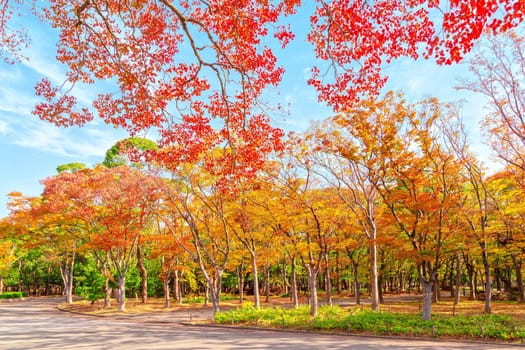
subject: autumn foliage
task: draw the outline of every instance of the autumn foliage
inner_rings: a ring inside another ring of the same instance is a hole
[[[33,112],[40,118],[61,126],[83,125],[97,116],[107,123],[122,128],[135,135],[154,129],[159,135],[160,150],[156,159],[169,167],[182,161],[194,161],[216,146],[227,145],[234,150],[213,161],[215,172],[222,176],[253,176],[267,153],[282,149],[282,131],[271,126],[268,115],[257,108],[267,87],[278,85],[284,72],[275,55],[275,42],[284,47],[295,37],[285,18],[294,14],[298,7],[307,5],[298,0],[252,1],[148,1],[138,0],[116,1],[80,0],[43,3],[3,0],[1,4],[0,29],[4,58],[17,58],[28,41],[22,29],[12,25],[18,12],[30,11],[59,31],[56,59],[66,67],[67,79],[57,86],[45,77],[36,86],[36,93],[42,99]],[[441,3],[435,0],[379,1],[318,0],[310,17],[311,29],[308,39],[314,46],[314,56],[330,63],[327,72],[321,66],[313,69],[310,82],[318,91],[320,100],[329,104],[337,111],[343,111],[360,99],[376,98],[387,80],[382,70],[385,64],[402,57],[434,57],[439,64],[456,63],[466,54],[485,31],[502,32],[521,24],[525,10],[522,0],[458,0]],[[81,105],[75,94],[75,87],[84,84],[90,85],[104,80],[113,87],[100,92],[90,105]],[[333,79],[328,78],[328,71],[333,73]]]
[[[381,1],[317,0],[310,18],[311,32],[307,37],[320,64],[312,69],[309,84],[317,90],[319,100],[329,105],[336,115],[302,134],[292,134],[285,140],[283,131],[271,125],[271,109],[280,107],[265,100],[267,88],[278,87],[284,72],[275,52],[295,38],[287,21],[303,3],[298,0],[216,0],[206,1],[84,0],[39,2],[0,0],[0,37],[4,59],[19,59],[28,40],[23,31],[11,26],[17,13],[26,9],[58,31],[57,59],[66,69],[66,81],[57,83],[45,77],[36,85],[35,115],[58,126],[82,126],[98,117],[109,125],[126,130],[132,137],[108,152],[110,168],[65,167],[62,173],[45,179],[42,196],[33,198],[13,192],[9,208],[11,213],[1,227],[8,232],[0,243],[2,271],[11,266],[14,241],[33,251],[37,242],[57,241],[47,246],[45,257],[60,264],[67,295],[71,295],[76,257],[81,254],[85,266],[91,261],[105,281],[105,291],[118,290],[119,310],[124,311],[126,279],[136,263],[143,282],[142,294],[147,294],[145,258],[156,262],[169,302],[169,282],[172,277],[179,297],[182,278],[190,290],[205,290],[217,313],[224,280],[236,274],[235,287],[241,296],[250,278],[259,306],[259,278],[269,297],[273,278],[281,278],[280,287],[298,306],[300,283],[308,286],[311,315],[317,312],[317,289],[326,290],[326,303],[331,303],[332,281],[342,291],[345,271],[354,280],[351,289],[357,301],[366,278],[374,309],[379,308],[382,291],[421,289],[424,295],[423,318],[431,318],[431,299],[439,299],[439,282],[456,276],[456,284],[448,283],[449,291],[459,297],[462,268],[466,272],[472,291],[476,291],[476,274],[484,275],[486,312],[490,312],[492,271],[510,287],[506,288],[512,295],[512,275],[518,280],[520,301],[525,301],[521,272],[524,255],[523,237],[519,230],[524,211],[507,203],[523,196],[523,82],[505,86],[507,79],[491,76],[494,64],[481,55],[473,59],[478,79],[464,87],[490,96],[493,108],[485,126],[502,158],[515,167],[505,170],[503,184],[497,176],[490,178],[463,141],[464,130],[456,109],[431,98],[414,105],[406,102],[401,94],[381,93],[387,79],[382,69],[399,58],[433,59],[440,64],[459,63],[484,33],[505,34],[516,47],[517,65],[523,70],[522,40],[511,31],[524,20],[525,6],[523,0]],[[101,89],[89,105],[81,104],[75,92],[87,86]],[[122,149],[146,151],[134,160],[121,158]],[[134,137],[150,132],[159,138],[149,145]],[[490,90],[499,84],[502,93]]]

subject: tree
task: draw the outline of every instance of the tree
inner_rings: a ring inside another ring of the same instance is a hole
[[[438,272],[441,266],[443,254],[459,229],[455,215],[461,193],[460,160],[444,146],[444,136],[438,125],[439,119],[450,112],[446,107],[433,98],[409,108],[408,113],[404,116],[406,124],[398,132],[398,138],[382,159],[384,172],[379,175],[380,181],[379,190],[384,201],[391,213],[393,222],[397,225],[400,233],[404,235],[411,248],[409,252],[417,266],[419,279],[423,287],[423,304],[422,317],[427,320],[431,318],[432,297],[437,298],[437,290]]]
[[[291,204],[286,210],[286,214],[291,217],[288,228],[285,232],[291,242],[297,244],[296,252],[308,274],[308,284],[310,296],[309,302],[311,315],[316,316],[318,308],[318,282],[317,278],[323,267],[329,273],[328,255],[336,242],[331,238],[336,230],[336,225],[331,221],[334,217],[334,204],[331,199],[336,195],[332,189],[326,186],[324,179],[318,175],[314,169],[314,165],[309,158],[309,143],[303,138],[296,135],[290,135],[287,144],[278,179],[281,194]],[[331,304],[331,293],[327,292],[327,303]]]
[[[446,137],[446,142],[451,152],[459,159],[462,168],[461,172],[465,178],[461,183],[464,183],[464,198],[461,202],[462,210],[460,215],[467,224],[469,234],[466,236],[478,243],[481,250],[481,254],[485,277],[485,313],[491,313],[492,286],[489,256],[489,246],[492,240],[489,233],[488,226],[489,215],[492,210],[491,205],[491,194],[489,190],[484,167],[482,163],[472,154],[468,147],[467,133],[458,112],[452,112],[442,125],[442,129]]]
[[[72,163],[63,164],[58,166],[57,167],[57,172],[60,173],[65,171],[70,172],[75,172],[86,168],[85,164],[84,163],[74,162]]]
[[[115,274],[118,291],[118,311],[125,311],[125,284],[127,272],[140,235],[145,228],[150,224],[155,203],[158,198],[157,183],[153,178],[129,167],[121,166],[113,168],[98,167],[94,169],[87,169],[73,173],[63,172],[56,176],[44,180],[45,188],[42,197],[46,199],[46,207],[49,212],[61,214],[65,222],[82,228],[90,237],[82,244],[91,249],[104,252]],[[75,239],[70,233],[69,238]]]
[[[377,187],[376,173],[379,171],[377,158],[382,156],[366,136],[366,132],[372,134],[379,131],[373,127],[381,128],[380,124],[368,123],[365,118],[360,118],[350,114],[348,115],[340,115],[328,119],[313,129],[309,137],[317,139],[311,149],[318,155],[313,157],[313,161],[320,168],[319,172],[337,191],[338,195],[347,208],[351,211],[363,234],[368,239],[371,306],[373,310],[379,310],[379,294],[377,261],[378,227],[378,219],[381,209]],[[353,259],[354,255],[358,250],[348,247],[347,252],[353,260],[355,270],[357,261]]]
[[[498,36],[487,33],[469,63],[473,77],[461,83],[460,88],[467,89],[482,94],[488,98],[488,114],[483,122],[483,126],[490,138],[492,147],[503,161],[516,167],[525,172],[525,88],[522,84],[525,80],[525,40],[523,36],[523,29],[517,29]]]
[[[513,172],[508,169],[504,169],[487,179],[489,189],[490,187],[492,210],[489,225],[491,231],[495,233],[496,239],[498,243],[502,248],[504,255],[509,255],[515,270],[516,281],[518,292],[518,298],[521,303],[525,303],[525,289],[523,279],[523,262],[525,250],[525,238],[523,234],[523,226],[525,213],[524,202],[524,192],[522,187],[515,179]]]
[[[163,187],[163,202],[161,219],[176,241],[191,257],[198,265],[204,277],[213,307],[213,315],[220,310],[220,299],[223,275],[230,255],[231,245],[231,239],[230,226],[226,219],[226,203],[236,198],[236,191],[229,193],[222,186],[221,178],[205,171],[205,168],[193,163],[179,165],[177,172],[173,172],[173,179],[166,181]],[[222,150],[216,149],[213,153],[220,157]],[[187,235],[191,235],[191,241],[180,239]],[[180,224],[179,219],[184,223]]]
[[[503,32],[518,25],[524,18],[525,10],[522,1],[459,1],[441,2],[433,0],[395,1],[384,0],[369,2],[338,0],[332,1],[318,0],[315,13],[311,17],[312,30],[308,39],[314,44],[317,57],[330,63],[328,70],[333,74],[333,80],[323,81],[324,76],[319,68],[315,68],[310,82],[319,92],[320,100],[325,101],[338,112],[343,112],[362,98],[373,99],[378,96],[387,79],[381,70],[383,65],[401,57],[417,59],[422,55],[425,59],[434,56],[438,64],[450,64],[459,62],[466,53],[470,50],[486,29],[496,33]]]
[[[441,255],[446,241],[450,239],[454,231],[454,225],[451,219],[459,191],[457,178],[458,164],[454,156],[442,146],[443,137],[436,126],[438,119],[445,111],[437,100],[431,99],[416,106],[407,105],[400,97],[391,92],[379,101],[364,101],[334,118],[336,127],[327,128],[328,137],[323,138],[325,147],[346,161],[344,172],[336,167],[336,187],[344,186],[344,197],[361,223],[361,227],[372,244],[377,241],[379,205],[375,202],[381,197],[382,203],[390,213],[390,223],[396,226],[400,238],[409,244],[406,254],[417,264],[420,281],[424,288],[423,319],[431,319],[432,291],[441,262]],[[373,253],[369,259],[374,259]]]
[[[148,158],[148,152],[154,151],[158,149],[157,144],[149,139],[137,137],[131,137],[126,139],[119,141],[107,150],[104,160],[102,164],[109,168],[125,165],[126,166],[132,166],[140,168],[142,167],[141,158],[142,156],[146,161]]]
[[[160,192],[158,188],[158,181],[153,177],[127,167],[122,166],[109,169],[102,167],[94,169],[90,182],[92,190],[88,199],[93,207],[96,217],[97,226],[90,239],[90,245],[94,248],[107,252],[116,276],[118,292],[118,311],[125,311],[125,283],[128,270],[141,236],[147,228],[151,225],[157,201],[160,197]]]
[[[132,137],[119,141],[108,150],[107,151],[104,160],[102,164],[110,169],[119,166],[129,166],[139,169],[143,169],[146,164],[149,157],[149,153],[154,151],[158,148],[156,143],[146,138]],[[145,251],[142,237],[138,237],[136,249],[137,261],[137,266],[139,270],[141,278],[141,297],[143,305],[147,303],[148,288],[147,283],[147,270],[144,263],[144,257]]]
[[[4,279],[9,273],[13,265],[16,260],[16,245],[13,239],[9,239],[8,231],[10,231],[9,227],[4,219],[0,223],[0,296],[3,292],[4,288]]]
[[[253,176],[268,153],[280,148],[281,131],[270,126],[267,113],[257,113],[255,109],[266,87],[280,83],[284,68],[278,66],[273,50],[271,36],[284,47],[294,36],[286,23],[280,22],[283,16],[292,14],[301,4],[300,0],[246,1],[142,1],[60,0],[41,3],[29,0],[1,0],[0,35],[3,57],[15,57],[27,42],[22,30],[12,29],[14,14],[29,10],[58,30],[57,60],[66,66],[66,82],[54,86],[46,77],[36,85],[36,92],[44,100],[36,106],[34,113],[41,118],[62,126],[81,125],[93,119],[95,114],[108,123],[126,129],[133,135],[157,128],[160,148],[169,147],[157,160],[167,164],[193,160],[218,146],[227,144],[236,152],[225,152],[221,161],[223,175]],[[434,0],[389,1],[385,0],[369,2],[340,0],[332,1],[318,0],[316,9],[310,18],[312,28],[309,39],[314,45],[316,56],[331,62],[336,82],[321,82],[319,69],[315,69],[310,83],[319,90],[321,100],[327,101],[338,112],[355,103],[359,95],[376,97],[386,80],[381,71],[383,63],[401,57],[435,56],[439,63],[447,64],[459,61],[464,54],[469,51],[485,29],[500,33],[517,26],[525,18],[522,0],[451,1],[443,8]],[[73,89],[80,84],[93,84],[98,81],[105,81],[113,85],[112,93],[100,92],[90,106],[79,105]]]
[[[229,217],[227,221],[232,231],[236,238],[249,253],[253,280],[254,306],[258,309],[260,306],[259,271],[259,263],[268,247],[274,247],[276,240],[275,232],[270,225],[266,223],[265,213],[260,206],[261,201],[270,197],[265,191],[267,186],[260,179],[256,179],[251,185],[246,184],[246,187],[238,200],[229,204],[228,213]]]

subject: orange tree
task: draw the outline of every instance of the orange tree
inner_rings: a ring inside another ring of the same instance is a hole
[[[83,223],[68,216],[72,200],[64,197],[60,198],[64,205],[59,211],[52,207],[52,202],[57,198],[42,196],[33,198],[24,196],[20,193],[11,193],[9,205],[11,212],[6,221],[10,224],[16,240],[22,245],[30,249],[40,247],[41,252],[46,258],[59,266],[64,288],[65,299],[67,303],[72,303],[73,289],[73,273],[77,254],[81,245],[85,242],[86,229]]]
[[[148,153],[157,149],[156,143],[148,139],[137,137],[130,137],[119,141],[107,150],[105,158],[102,164],[109,168],[120,166],[129,166],[147,172],[145,159]],[[144,237],[139,237],[136,248],[137,264],[141,279],[141,295],[142,303],[147,303],[148,290],[147,277],[147,270],[145,266],[145,259],[147,259],[145,246],[147,241]]]
[[[72,173],[62,173],[44,180],[45,188],[43,194],[48,210],[64,215],[64,220],[69,223],[81,222],[89,236],[84,243],[84,248],[104,252],[115,275],[118,292],[118,311],[125,311],[125,284],[127,272],[139,237],[142,232],[151,222],[153,208],[158,198],[157,183],[149,176],[143,174],[136,170],[123,166],[110,169],[100,166],[93,169],[87,169]]]
[[[351,115],[342,114],[326,120],[312,129],[306,139],[312,139],[313,143],[310,148],[312,161],[319,169],[319,173],[336,191],[338,196],[351,213],[355,221],[359,226],[359,231],[368,239],[370,287],[371,304],[374,311],[379,309],[379,295],[377,257],[377,247],[379,236],[378,218],[381,214],[381,206],[376,174],[380,172],[378,158],[383,156],[380,149],[368,136],[380,132],[381,124]],[[352,254],[358,251],[352,249]]]
[[[295,36],[283,17],[294,13],[297,7],[307,5],[298,0],[257,1],[253,0],[170,1],[118,0],[58,0],[46,2],[27,0],[0,0],[0,26],[1,54],[8,60],[19,58],[28,39],[13,17],[18,13],[32,13],[58,31],[57,58],[66,68],[66,81],[54,85],[46,77],[36,85],[36,92],[42,99],[33,112],[41,118],[62,126],[81,125],[93,119],[96,114],[108,123],[125,129],[134,135],[154,128],[158,132],[160,148],[171,147],[157,159],[167,164],[192,161],[217,146],[228,144],[236,151],[224,153],[218,161],[224,166],[222,175],[253,176],[268,153],[280,147],[281,131],[270,126],[268,115],[254,110],[266,88],[280,83],[284,69],[279,66],[273,48],[278,44],[285,46]],[[381,72],[383,64],[401,57],[434,57],[442,64],[457,62],[469,50],[486,28],[498,33],[517,26],[524,18],[523,0],[457,0],[443,3],[435,0],[379,1],[317,0],[315,9],[310,17],[311,31],[308,39],[315,47],[315,57],[329,62],[335,79],[323,81],[319,69],[314,69],[310,82],[319,92],[320,98],[341,113],[361,96],[376,97],[386,79]],[[94,84],[100,81],[110,84],[109,89],[98,94],[89,105],[82,105],[75,95],[75,86],[82,84]]]
[[[489,228],[489,216],[493,209],[495,203],[491,199],[492,195],[488,183],[486,176],[486,170],[482,162],[475,157],[468,147],[467,133],[458,112],[452,109],[448,117],[443,119],[442,129],[446,136],[446,141],[450,150],[461,161],[460,173],[463,179],[463,197],[460,201],[461,205],[460,215],[467,228],[466,233],[467,237],[478,244],[481,251],[481,256],[484,270],[485,284],[485,312],[490,314],[491,310],[492,289],[491,270],[489,255],[490,247],[494,240]]]
[[[300,239],[299,234],[294,230],[297,217],[302,214],[297,204],[289,195],[289,187],[294,180],[285,175],[282,160],[268,160],[258,176],[258,181],[255,186],[251,189],[250,195],[246,197],[250,207],[252,207],[261,226],[271,229],[272,245],[282,246],[285,259],[291,265],[290,284],[290,294],[294,307],[299,307],[297,276],[299,253],[298,247]]]
[[[164,296],[166,309],[170,307],[170,282],[173,281],[174,298],[180,304],[182,304],[181,277],[187,269],[192,268],[187,254],[183,248],[192,245],[189,241],[191,237],[181,226],[181,219],[172,221],[168,227],[161,222],[160,216],[164,215],[162,205],[157,207],[156,231],[147,236],[151,246],[150,259],[160,259],[160,274],[158,276],[163,283]]]
[[[16,255],[17,249],[16,239],[13,237],[13,229],[12,222],[8,222],[9,218],[5,218],[0,221],[0,294],[2,294],[4,289],[4,280],[6,276],[10,274],[12,266],[17,259]]]

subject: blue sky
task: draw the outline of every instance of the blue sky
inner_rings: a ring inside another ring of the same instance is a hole
[[[31,110],[37,101],[33,87],[42,75],[59,84],[63,79],[65,70],[54,60],[55,52],[56,34],[44,25],[28,19],[22,19],[29,28],[32,44],[25,53],[29,57],[29,61],[12,65],[0,63],[0,158],[3,164],[0,173],[0,218],[7,215],[7,194],[12,191],[19,191],[26,195],[34,196],[39,195],[42,189],[38,181],[56,173],[56,167],[61,164],[73,162],[82,162],[90,166],[101,162],[107,149],[127,134],[97,120],[81,128],[58,128],[33,116]],[[431,61],[417,61],[402,59],[384,69],[391,78],[385,91],[391,89],[401,91],[413,102],[432,95],[444,101],[464,101],[463,115],[468,124],[473,147],[483,160],[491,162],[490,151],[483,146],[478,124],[484,113],[484,98],[462,91],[457,91],[454,87],[458,78],[468,76],[465,64],[448,67],[437,66]],[[281,85],[267,94],[273,99],[277,99],[284,105],[289,104],[289,114],[285,116],[273,115],[273,124],[287,131],[301,131],[307,128],[311,120],[321,119],[330,115],[330,111],[318,103],[315,91],[306,84],[311,67],[315,64],[311,46],[305,42],[305,36],[309,28],[308,21],[309,9],[303,9],[294,18],[292,28],[296,33],[296,40],[283,52],[279,53],[280,62],[287,70]],[[94,87],[78,91],[77,97],[88,102],[97,92]]]

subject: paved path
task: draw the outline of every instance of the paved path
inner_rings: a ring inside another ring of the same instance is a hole
[[[296,350],[315,349],[394,350],[468,349],[475,350],[525,349],[521,346],[445,342],[362,337],[352,336],[332,336],[302,333],[191,326],[182,325],[179,321],[187,321],[188,313],[180,314],[180,319],[169,313],[146,318],[133,316],[105,317],[97,317],[77,315],[56,310],[56,299],[37,299],[24,302],[0,303],[0,349],[124,349],[128,350],[143,349],[151,350],[158,349],[212,349],[216,350],[237,349],[277,349]]]

